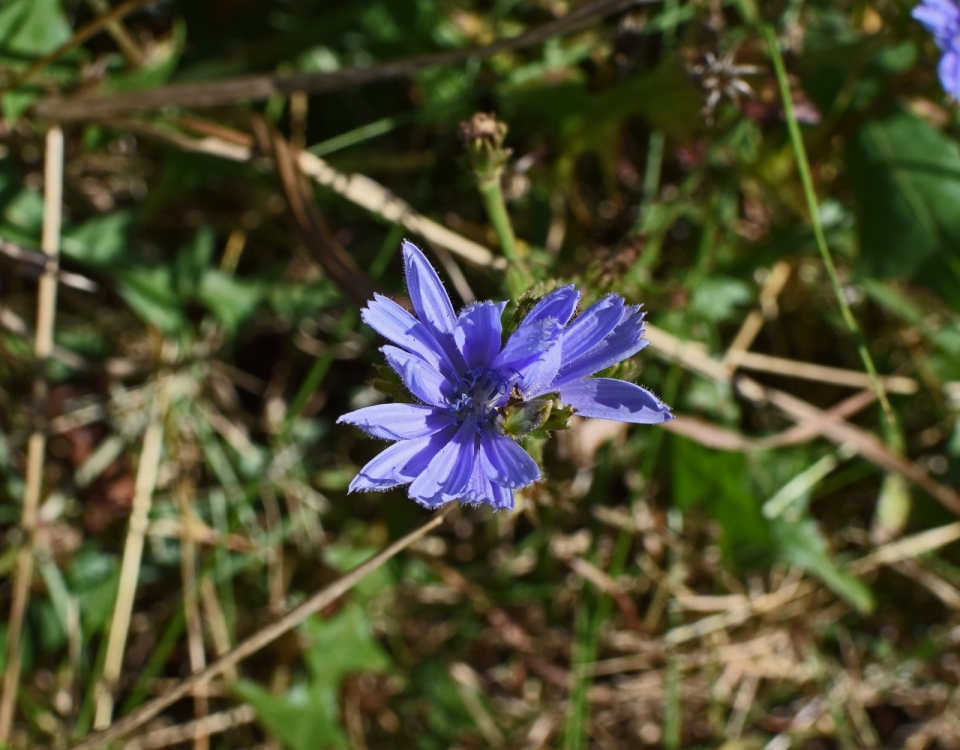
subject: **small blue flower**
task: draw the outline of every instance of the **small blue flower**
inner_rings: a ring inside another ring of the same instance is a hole
[[[937,47],[943,52],[938,68],[939,77],[944,90],[954,98],[960,100],[960,4],[955,0],[924,0],[913,9],[912,16],[924,25],[933,36]]]
[[[481,302],[468,306],[457,316],[437,274],[416,246],[404,241],[403,253],[407,284],[416,318],[387,297],[378,294],[362,313],[363,320],[392,343],[381,350],[406,387],[421,404],[379,404],[344,415],[338,420],[395,443],[365,465],[351,483],[349,491],[384,490],[410,483],[409,496],[429,508],[454,500],[488,504],[497,509],[513,509],[513,491],[541,479],[536,462],[500,428],[503,410],[512,400],[529,399],[554,393],[583,416],[652,424],[672,419],[668,407],[643,388],[620,380],[588,377],[643,349],[643,313],[614,294],[601,300],[571,321],[580,296],[573,286],[559,288],[538,302],[503,345],[501,319],[506,303]]]

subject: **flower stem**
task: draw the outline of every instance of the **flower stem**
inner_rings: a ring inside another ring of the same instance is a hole
[[[499,170],[497,170],[488,179],[478,180],[478,188],[484,203],[485,209],[497,235],[501,250],[508,263],[506,271],[507,290],[512,300],[517,301],[522,293],[533,285],[533,278],[519,251],[501,188]]]
[[[794,109],[792,96],[782,56],[779,49],[775,32],[769,24],[761,24],[761,31],[767,44],[777,80],[785,116],[808,208],[809,216],[817,247],[821,255],[846,326],[855,339],[858,352],[870,379],[871,387],[876,393],[886,421],[885,430],[888,442],[900,453],[903,448],[903,437],[898,421],[887,396],[860,328],[844,294],[831,253],[825,237],[808,159]]]

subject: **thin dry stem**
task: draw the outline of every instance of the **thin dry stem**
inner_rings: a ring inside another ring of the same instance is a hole
[[[188,741],[192,738],[202,736],[207,738],[211,735],[224,732],[241,725],[250,723],[256,720],[256,712],[252,706],[244,704],[223,712],[216,713],[183,724],[157,729],[123,744],[123,750],[153,750]]]
[[[148,518],[160,463],[163,440],[163,424],[167,409],[168,384],[162,375],[157,384],[157,395],[153,402],[149,423],[145,433],[135,484],[135,490],[123,556],[117,597],[110,629],[103,672],[96,689],[96,710],[94,724],[96,728],[108,728],[112,719],[114,699],[113,692],[119,679],[139,575],[145,534],[148,526]]]
[[[193,525],[189,521],[193,514],[193,504],[194,488],[189,480],[185,479],[181,482],[176,494],[180,514],[183,519],[180,553],[184,611],[191,671],[195,673],[201,671],[206,665],[198,589],[196,563],[197,546],[193,537]],[[208,714],[209,706],[206,684],[200,684],[194,692],[194,708],[195,718],[199,721]],[[198,731],[193,737],[195,750],[209,750],[209,733]]]
[[[652,4],[658,0],[596,0],[556,20],[542,25],[523,34],[481,47],[448,50],[410,57],[363,68],[350,68],[324,73],[263,74],[213,81],[180,83],[134,92],[123,92],[108,96],[87,96],[65,99],[59,97],[42,100],[34,110],[41,116],[65,121],[114,117],[138,110],[153,109],[171,105],[185,107],[207,107],[265,100],[274,95],[286,96],[299,89],[309,94],[318,94],[371,83],[408,77],[422,68],[456,64],[471,59],[482,59],[504,52],[536,45],[554,37],[572,33],[587,26],[599,17],[621,11],[635,4]]]
[[[106,29],[112,37],[129,63],[135,66],[141,65],[144,60],[144,54],[136,40],[119,18],[115,18],[106,24]],[[88,6],[92,8],[94,12],[101,16],[108,15],[111,11],[110,3],[105,0],[87,0]]]
[[[779,261],[771,269],[769,274],[764,282],[759,299],[759,308],[751,310],[724,356],[723,362],[729,369],[732,375],[738,365],[740,355],[749,350],[756,337],[761,330],[765,319],[772,317],[776,311],[776,300],[789,279],[791,271],[791,265],[785,261]]]
[[[38,370],[34,385],[34,395],[38,421],[28,440],[26,481],[21,520],[24,541],[18,557],[7,640],[7,663],[0,706],[0,743],[8,740],[12,726],[21,665],[21,634],[33,572],[33,547],[39,501],[41,495],[44,459],[46,447],[46,405],[47,391],[46,368],[53,351],[62,206],[64,138],[60,126],[51,126],[46,136],[44,211],[41,245],[47,260],[39,283],[37,322],[34,349]]]
[[[242,642],[227,655],[219,659],[202,671],[182,680],[179,685],[165,694],[150,701],[105,729],[90,736],[73,746],[71,750],[91,750],[102,747],[113,740],[126,735],[145,723],[182,697],[191,694],[195,686],[225,673],[247,657],[258,651],[301,623],[308,617],[339,598],[367,575],[378,569],[392,558],[440,525],[455,503],[450,503],[439,511],[425,524],[387,547],[369,560],[318,592],[273,623],[263,628]]]

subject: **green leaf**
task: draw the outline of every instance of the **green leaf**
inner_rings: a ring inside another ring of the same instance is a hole
[[[773,521],[771,527],[777,544],[779,555],[783,560],[798,566],[821,579],[829,588],[863,614],[871,613],[875,607],[873,597],[868,587],[859,579],[843,570],[830,558],[826,542],[816,522],[810,518],[794,521],[778,518]]]
[[[732,317],[738,307],[749,302],[752,296],[751,288],[744,282],[735,278],[713,275],[706,278],[694,288],[689,308],[691,312],[713,322],[722,322]]]
[[[18,58],[27,57],[40,57],[50,52],[71,38],[71,29],[64,16],[60,0],[8,0],[0,12],[0,55]]]
[[[174,266],[174,281],[178,294],[182,297],[187,298],[194,297],[197,293],[204,275],[211,268],[215,246],[215,232],[211,226],[205,225],[198,230],[192,241],[181,248],[177,254]]]
[[[327,621],[316,617],[308,619],[305,623],[305,630],[313,644],[304,656],[315,681],[325,684],[337,684],[347,674],[353,672],[387,670],[391,664],[389,657],[373,636],[367,615],[361,606],[355,603],[349,605]]]
[[[338,697],[341,680],[349,673],[374,670],[383,671],[390,667],[390,659],[373,637],[366,613],[358,604],[350,604],[327,621],[315,616],[304,623],[304,629],[312,643],[304,656],[311,678],[308,683],[294,686],[285,696],[274,695],[255,683],[244,680],[235,688],[239,695],[253,705],[262,723],[286,745],[294,750],[320,750],[349,747],[348,739],[340,723]]]
[[[203,274],[196,296],[226,327],[234,330],[254,312],[264,296],[262,285],[255,282],[240,280],[229,274],[216,269],[210,269]]]
[[[330,748],[349,748],[349,741],[339,721],[339,709],[335,692],[300,685],[293,688],[284,696],[274,695],[256,683],[244,680],[234,687],[237,694],[254,707],[263,725],[292,750],[326,750]]]
[[[919,118],[904,112],[897,111],[889,115],[868,121],[852,136],[847,153],[847,168],[859,203],[860,243],[863,270],[871,276],[905,276],[930,283],[955,300],[959,297],[960,231],[960,150],[957,143]]]
[[[116,274],[119,293],[137,314],[147,323],[155,326],[166,333],[171,334],[181,331],[186,323],[180,308],[180,299],[174,287],[172,271],[167,267],[121,269]]]
[[[92,218],[75,228],[65,232],[62,241],[62,251],[65,256],[94,266],[103,267],[116,263],[123,257],[127,248],[127,233],[133,217],[129,211],[119,211],[114,213]]]
[[[7,205],[3,214],[5,220],[21,231],[39,239],[43,218],[43,198],[40,193],[29,189],[23,189]]]
[[[683,511],[695,505],[702,507],[719,523],[723,531],[721,545],[726,557],[744,564],[752,564],[763,558],[773,547],[767,522],[762,516],[759,502],[753,490],[747,470],[746,457],[740,453],[723,453],[707,449],[691,441],[674,436],[672,440],[672,478],[675,502]]]

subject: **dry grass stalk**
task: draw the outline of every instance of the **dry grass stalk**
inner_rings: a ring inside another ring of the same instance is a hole
[[[33,547],[38,507],[42,489],[43,467],[46,448],[46,427],[45,423],[47,391],[46,368],[54,350],[53,340],[55,321],[62,207],[64,141],[62,129],[55,124],[47,131],[45,157],[45,177],[42,249],[47,259],[38,287],[38,307],[34,353],[39,367],[34,384],[34,392],[37,424],[28,438],[26,480],[20,526],[24,536],[17,562],[7,640],[7,659],[0,705],[0,743],[7,743],[12,725],[21,666],[21,635],[33,572]]]
[[[216,713],[183,724],[160,728],[147,733],[124,744],[122,750],[154,750],[176,744],[180,744],[199,737],[209,738],[213,734],[221,733],[256,720],[256,713],[252,706],[245,704],[226,711]]]
[[[189,479],[184,478],[180,482],[175,494],[179,512],[184,521],[182,528],[180,560],[183,585],[183,602],[191,672],[200,672],[206,665],[198,589],[196,564],[197,546],[194,540],[192,530],[193,525],[188,521],[193,515],[194,486]],[[197,720],[201,720],[208,714],[209,706],[206,684],[200,684],[194,693],[194,713]],[[194,750],[209,750],[209,734],[198,730],[193,739]]]
[[[636,4],[652,4],[657,0],[595,0],[587,5],[521,35],[480,47],[448,50],[420,55],[362,68],[348,68],[331,72],[312,73],[264,74],[205,82],[178,83],[140,91],[116,93],[110,96],[85,96],[68,99],[57,97],[42,100],[35,108],[36,115],[61,121],[94,120],[123,115],[133,111],[159,108],[172,105],[182,107],[207,107],[265,100],[275,95],[287,96],[296,91],[315,94],[356,87],[369,83],[408,77],[423,68],[456,64],[471,59],[479,59],[539,44],[551,38],[576,32],[602,16],[616,13]]]
[[[130,64],[138,67],[144,60],[143,52],[136,40],[123,23],[120,18],[115,18],[106,24],[106,29]],[[105,16],[111,13],[111,6],[107,0],[87,0],[87,5],[100,16]]]
[[[114,702],[113,693],[120,675],[139,574],[145,534],[148,527],[148,518],[161,459],[164,425],[167,409],[169,383],[162,375],[156,384],[157,392],[152,404],[149,422],[145,434],[135,482],[135,490],[122,561],[118,591],[109,633],[103,672],[96,689],[96,709],[94,726],[100,730],[111,724]]]
[[[739,364],[741,355],[747,352],[762,328],[765,319],[773,317],[777,310],[776,305],[776,300],[788,281],[792,270],[790,264],[785,261],[778,261],[771,269],[763,285],[759,298],[759,309],[755,308],[749,312],[734,339],[723,358],[724,363],[732,374]]]
[[[177,687],[143,705],[110,726],[80,741],[70,750],[92,750],[103,747],[115,739],[125,736],[144,724],[181,698],[191,694],[197,685],[208,682],[213,678],[225,674],[241,661],[264,647],[346,593],[358,582],[440,525],[445,517],[455,506],[452,502],[435,513],[428,522],[390,545],[373,557],[321,590],[274,622],[258,631],[202,671],[180,681]]]

